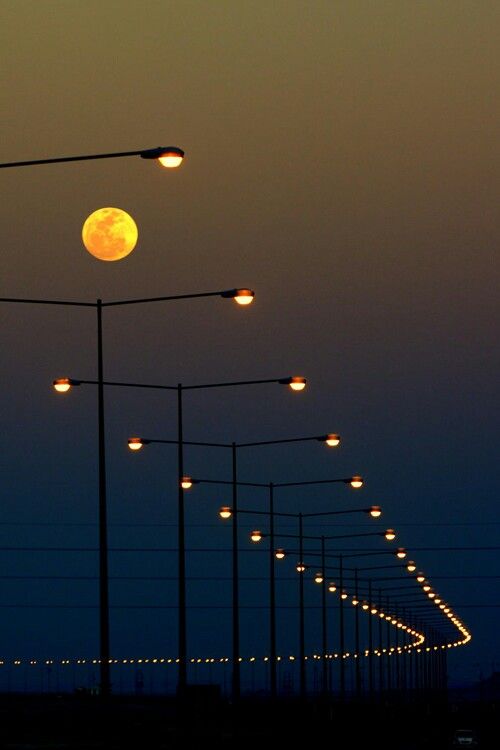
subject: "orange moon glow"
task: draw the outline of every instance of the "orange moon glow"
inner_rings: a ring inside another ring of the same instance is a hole
[[[128,213],[118,208],[106,207],[94,211],[86,220],[82,229],[82,237],[83,243],[88,252],[98,259],[105,261],[115,261],[124,258],[135,248],[138,238],[138,231],[136,223]]]

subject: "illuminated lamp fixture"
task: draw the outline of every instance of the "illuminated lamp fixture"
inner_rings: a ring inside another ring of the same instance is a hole
[[[128,439],[128,448],[133,451],[139,451],[145,445],[150,442],[139,437],[133,437]]]
[[[343,600],[347,599],[348,595],[345,591],[342,591],[341,596],[341,597]]]
[[[404,548],[397,548],[395,555],[400,559],[404,559],[406,556],[406,552]]]
[[[362,604],[362,609],[365,611],[369,609],[369,607],[368,603],[364,602]]]
[[[285,558],[285,550],[282,548],[278,548],[277,550],[276,548],[275,555],[276,559],[281,560]]]
[[[76,386],[80,384],[79,381],[74,380],[69,378],[58,378],[53,381],[53,386],[56,391],[60,393],[65,393],[69,391],[72,386]]]
[[[191,477],[187,476],[183,476],[180,482],[181,488],[185,490],[190,489],[193,485],[193,481]]]
[[[338,434],[334,433],[330,433],[319,439],[324,442],[330,447],[335,447],[339,445],[340,443],[340,437]]]
[[[423,591],[425,592],[429,592],[431,590],[431,586],[428,584],[424,584],[422,587]]]
[[[299,376],[291,376],[291,377],[280,379],[278,382],[281,384],[288,385],[292,390],[297,391],[302,391],[306,386],[306,378]]]
[[[359,604],[359,600],[355,597],[353,597],[351,602],[353,606],[357,606]]]
[[[387,529],[384,534],[385,539],[388,541],[392,541],[396,538],[396,534],[394,530],[392,529]]]
[[[411,573],[415,572],[416,568],[416,564],[412,561],[408,561],[406,568],[409,573]]]
[[[299,573],[304,573],[306,569],[306,567],[303,562],[299,562],[296,566],[296,571]]]
[[[362,487],[364,482],[361,476],[356,475],[347,480],[348,482],[351,486],[352,487],[357,489]]]
[[[416,578],[417,582],[422,583],[425,581],[425,576],[421,573],[419,573]]]
[[[219,516],[223,519],[227,519],[231,518],[232,514],[232,509],[228,506],[222,506],[219,511]]]
[[[332,582],[328,584],[328,591],[332,593],[335,593],[337,589],[336,585]]]
[[[379,506],[371,506],[371,507],[368,511],[370,515],[374,518],[377,518],[381,516],[382,512],[381,507]]]
[[[255,543],[257,543],[261,541],[262,537],[262,533],[258,530],[255,530],[251,532],[250,537],[251,541]]]
[[[238,304],[242,306],[248,305],[252,303],[255,296],[254,291],[244,288],[239,288],[222,292],[220,297],[232,299]]]
[[[176,168],[182,163],[185,154],[183,150],[177,147],[157,147],[159,148],[148,149],[140,153],[141,158],[148,159],[156,159],[163,167],[170,168]]]
[[[315,583],[319,584],[323,583],[324,578],[321,572],[317,572],[314,578]]]

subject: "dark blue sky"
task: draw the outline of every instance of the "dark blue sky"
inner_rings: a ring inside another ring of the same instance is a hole
[[[241,460],[241,478],[267,482],[363,474],[367,485],[356,495],[344,487],[279,496],[279,507],[295,511],[377,503],[384,508],[383,524],[396,528],[405,547],[481,547],[498,545],[497,397],[498,349],[498,100],[498,4],[361,2],[336,7],[329,3],[192,3],[126,2],[45,5],[22,1],[4,9],[3,92],[8,104],[0,151],[2,161],[140,148],[172,143],[186,149],[186,163],[175,173],[136,159],[2,171],[0,296],[96,300],[185,293],[247,285],[256,290],[255,304],[245,310],[219,299],[105,311],[106,378],[171,384],[306,374],[310,387],[301,395],[274,386],[190,394],[186,399],[186,439],[243,441],[339,431],[343,446],[332,453],[315,444],[250,451]],[[93,311],[1,306],[3,366],[1,544],[6,546],[96,546],[97,534],[96,392],[89,387],[58,398],[49,386],[56,375],[96,378]],[[116,546],[175,546],[175,454],[158,446],[136,457],[127,453],[126,438],[133,433],[175,438],[175,401],[169,394],[108,391],[107,395],[110,543]],[[5,611],[1,633],[5,657],[94,655],[97,648],[97,611],[14,608],[10,605],[97,603],[96,581],[5,580],[0,580]],[[473,644],[450,655],[450,677],[457,682],[498,666],[498,580],[479,577],[500,575],[497,551],[416,551],[411,555],[472,631]],[[101,205],[127,209],[139,227],[139,244],[128,258],[115,264],[96,261],[81,246],[80,231],[86,216]],[[112,618],[112,651],[118,654],[175,650],[175,610],[115,610]],[[4,576],[96,575],[95,553],[38,553],[1,551]],[[228,495],[198,488],[188,501],[188,545],[229,548],[229,530],[220,527],[215,512]],[[229,643],[229,610],[189,617],[192,651],[222,653]],[[175,606],[175,580],[158,583],[116,581],[112,587],[112,603]],[[175,554],[112,554],[113,575],[175,576]],[[227,456],[191,449],[185,463],[193,475],[227,476],[230,470]],[[188,574],[229,577],[229,555],[192,553]],[[191,582],[188,601],[230,602],[230,583]],[[262,648],[262,614],[249,612],[243,619],[243,650]],[[259,602],[265,582],[253,582],[243,594],[249,604]],[[293,628],[283,620],[280,637],[285,648],[296,648]],[[243,571],[259,576],[258,555],[243,554]],[[344,518],[340,530],[365,530],[369,521]],[[318,640],[314,621],[309,623],[311,646]],[[294,598],[284,581],[283,603]],[[252,493],[247,504],[264,501]]]

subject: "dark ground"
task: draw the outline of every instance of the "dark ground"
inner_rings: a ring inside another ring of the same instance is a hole
[[[500,747],[499,730],[500,709],[497,704],[472,702],[459,705],[440,702],[431,706],[423,702],[417,705],[340,705],[309,702],[304,708],[295,700],[279,701],[274,707],[266,700],[242,700],[237,716],[231,705],[209,693],[195,696],[181,710],[173,699],[150,697],[113,697],[106,705],[96,696],[41,696],[0,696],[0,748],[96,748],[135,748],[156,749],[186,747],[186,740],[191,745],[198,740],[212,740],[211,745],[218,747],[263,743],[269,740],[294,746],[299,740],[305,743],[320,742],[324,748],[353,748],[382,747],[388,750],[438,750],[452,747],[451,740],[455,728],[472,728],[480,735],[480,747],[496,750]]]

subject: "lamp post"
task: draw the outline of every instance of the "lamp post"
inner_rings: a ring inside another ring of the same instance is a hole
[[[184,490],[190,488],[193,483],[209,482],[211,480],[189,479],[188,487],[183,487],[184,469],[183,449],[185,445],[231,449],[232,479],[221,483],[232,485],[233,524],[232,529],[232,629],[233,681],[232,688],[233,700],[237,702],[240,696],[239,631],[239,608],[238,531],[237,519],[238,509],[238,486],[243,483],[237,482],[237,455],[240,448],[304,441],[321,441],[326,443],[335,437],[338,445],[340,438],[332,433],[325,435],[262,441],[247,443],[221,443],[194,441],[185,441],[183,437],[182,395],[185,390],[209,389],[211,388],[271,384],[287,385],[293,392],[301,392],[306,386],[306,379],[301,376],[288,376],[286,377],[192,385],[177,385],[178,405],[178,433],[177,440],[135,437],[128,440],[129,448],[136,451],[149,444],[157,444],[178,445],[179,537],[179,660],[179,690],[184,690],[187,681],[186,590],[185,571]],[[164,386],[142,386],[138,387],[164,387]],[[125,385],[114,383],[110,385]]]
[[[0,168],[13,168],[58,163],[116,158],[135,156],[150,160],[156,160],[163,166],[169,168],[174,168],[180,166],[185,155],[183,150],[178,147],[172,146],[167,147],[160,147],[130,151],[60,157],[3,163],[0,163]]]
[[[328,683],[327,644],[326,584],[325,576],[326,572],[325,561],[326,556],[325,547],[325,541],[336,539],[353,538],[368,536],[386,536],[385,532],[371,532],[326,536],[303,535],[303,519],[307,518],[357,512],[371,513],[373,506],[370,508],[354,509],[303,514],[286,514],[298,516],[298,534],[278,534],[277,536],[284,538],[297,539],[299,543],[299,560],[296,568],[299,575],[299,648],[300,670],[300,693],[303,700],[306,696],[305,642],[304,574],[307,569],[304,560],[304,551],[303,546],[304,540],[315,540],[321,542],[322,573],[316,581],[323,585],[322,607],[321,608],[323,661],[322,684],[326,693]],[[341,609],[340,631],[341,635],[341,664],[343,661],[343,641],[344,637],[343,618],[343,610]],[[267,535],[260,532],[253,532],[252,541],[258,542]],[[341,603],[342,601],[342,563],[341,556],[337,556],[340,560],[340,569]],[[343,680],[341,671],[341,694]],[[288,482],[280,486],[289,486]]]
[[[231,298],[240,304],[247,304],[240,301],[242,297],[252,300],[254,295],[251,290],[234,289],[220,291],[136,299],[132,299],[104,302],[100,298],[94,302],[82,302],[46,299],[30,299],[1,297],[0,302],[9,303],[88,308],[96,311],[97,339],[97,381],[89,381],[98,386],[98,456],[99,466],[98,470],[99,484],[99,617],[100,663],[100,683],[101,695],[105,697],[110,694],[111,688],[110,682],[109,617],[107,523],[106,469],[105,444],[104,377],[103,334],[103,308],[148,303],[218,296],[224,298]],[[61,378],[53,383],[56,391],[63,393],[79,382],[66,378]],[[246,292],[246,297],[241,293]]]
[[[353,511],[334,511],[322,513],[298,514],[283,514],[274,512],[274,489],[319,484],[328,484],[340,482],[358,488],[364,484],[361,477],[357,475],[349,478],[319,480],[285,483],[271,483],[271,486],[263,483],[243,482],[230,482],[223,480],[199,479],[195,480],[200,483],[217,484],[233,484],[233,497],[235,493],[235,486],[270,487],[270,502],[272,506],[274,516],[285,515],[298,517],[299,521],[299,535],[287,535],[295,538],[302,539],[302,518],[334,514]],[[301,696],[305,698],[306,691],[305,672],[304,599],[303,585],[299,580],[299,609],[300,627],[299,631],[300,673]],[[264,441],[242,444],[236,447],[244,447],[311,440],[320,440],[326,443],[332,436],[331,432],[328,436],[286,439],[277,441]],[[231,511],[233,516],[233,560],[238,557],[238,539],[234,532],[235,524],[235,518],[240,511],[237,507],[235,513],[234,508],[226,508]],[[233,628],[239,628],[239,599],[233,600]],[[270,564],[271,578],[270,592],[272,592],[271,611],[275,610],[274,601],[274,557]],[[276,672],[276,658],[271,664],[271,682],[272,690],[276,690],[277,683]],[[275,643],[275,615],[272,615],[270,624],[271,634],[271,644]],[[239,651],[233,654],[233,668],[237,664],[236,673],[239,682]],[[233,568],[234,580],[238,581],[238,571]],[[233,632],[233,646],[236,641],[239,648],[239,634],[236,640]],[[248,511],[269,515],[269,512]],[[334,435],[337,441],[333,444],[338,445],[338,435]],[[303,572],[297,566],[298,573]]]

